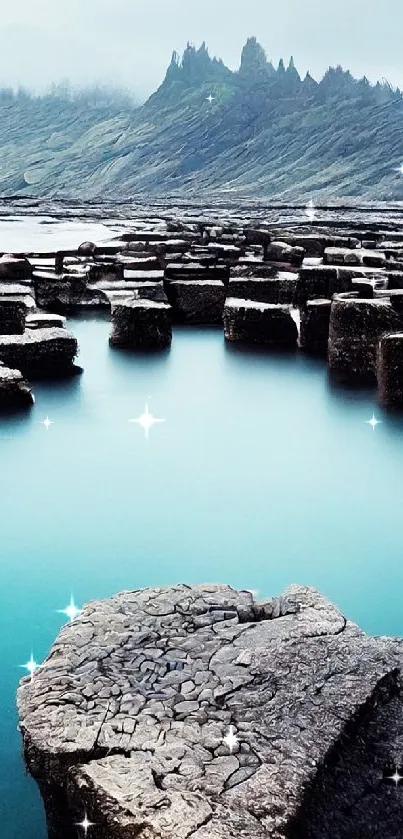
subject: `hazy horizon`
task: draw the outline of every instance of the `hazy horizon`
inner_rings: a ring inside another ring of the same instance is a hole
[[[162,81],[174,49],[181,55],[188,41],[198,46],[205,40],[211,56],[218,56],[233,71],[239,67],[242,48],[248,37],[254,34],[276,66],[280,58],[287,62],[292,54],[301,76],[308,70],[319,81],[329,66],[340,64],[358,78],[366,75],[372,83],[385,77],[393,86],[403,87],[403,58],[400,45],[400,22],[403,18],[403,11],[395,14],[396,0],[384,0],[382,16],[374,0],[340,0],[335,8],[326,0],[311,0],[309,7],[302,7],[300,0],[284,0],[280,8],[269,8],[265,0],[249,0],[245,4],[237,0],[204,0],[201,10],[193,0],[170,0],[169,9],[164,0],[138,0],[135,8],[130,0],[115,0],[112,7],[100,9],[96,0],[86,0],[85,9],[79,0],[58,0],[57,8],[48,0],[14,0],[13,4],[2,10],[2,25],[0,33],[0,87],[17,87],[21,85],[33,91],[44,92],[54,83],[68,80],[73,87],[104,86],[126,89],[142,100],[153,92]]]

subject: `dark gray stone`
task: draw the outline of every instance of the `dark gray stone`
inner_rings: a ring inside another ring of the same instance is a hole
[[[355,293],[337,295],[333,298],[330,316],[328,358],[330,371],[343,378],[359,378],[374,380],[376,376],[376,362],[377,346],[383,334],[400,330],[403,324],[403,317],[391,304],[390,299],[386,298],[367,300],[358,298]]]
[[[201,324],[206,323],[215,324],[222,323],[224,304],[226,296],[226,290],[223,282],[207,280],[201,281],[179,280],[166,283],[166,292],[168,301],[171,305],[174,317],[177,322]]]
[[[403,408],[403,332],[398,332],[385,335],[381,338],[378,349],[377,356],[377,378],[379,395],[382,403],[387,407]]]
[[[33,267],[27,258],[14,256],[13,254],[4,254],[0,259],[0,282],[17,282],[30,279],[32,275]]]
[[[63,627],[46,660],[30,679],[23,678],[18,694],[18,708],[27,768],[38,781],[45,805],[51,839],[70,839],[87,812],[92,839],[254,839],[400,839],[403,816],[403,800],[398,790],[383,779],[401,764],[403,738],[402,641],[368,637],[315,590],[291,585],[282,597],[255,604],[252,594],[217,585],[181,586],[133,591],[87,605],[80,617]],[[151,691],[137,691],[150,667],[155,680]],[[179,652],[184,669],[171,671],[172,651]],[[192,688],[192,699],[186,699],[179,686]],[[231,749],[225,738],[230,731],[237,736]]]
[[[34,398],[30,387],[28,383],[24,378],[19,370],[9,368],[0,363],[0,408],[18,408],[30,406],[34,403]]]
[[[317,299],[307,302],[306,306],[301,309],[300,330],[300,347],[306,352],[316,354],[327,357],[328,344],[331,301],[327,299]]]
[[[228,286],[228,296],[243,299],[247,299],[259,302],[282,304],[292,304],[295,298],[298,281],[297,276],[286,272],[279,272],[277,276],[272,278],[248,277],[237,277],[230,279]]]
[[[150,300],[127,300],[112,305],[112,332],[110,338],[110,345],[135,349],[161,349],[170,346],[172,338],[172,310],[170,306],[164,303]]]
[[[224,308],[224,336],[229,341],[240,341],[264,344],[280,347],[295,347],[298,339],[298,330],[290,311],[290,307],[280,305],[263,303],[233,298],[227,298]]]
[[[27,306],[18,296],[13,298],[12,296],[4,297],[0,297],[0,335],[16,335],[23,334],[25,327],[25,318],[27,311]]]
[[[38,374],[65,375],[71,372],[78,349],[77,339],[67,330],[59,328],[27,329],[23,335],[8,335],[0,336],[0,360],[5,365],[11,368],[16,368],[24,373],[33,372]]]

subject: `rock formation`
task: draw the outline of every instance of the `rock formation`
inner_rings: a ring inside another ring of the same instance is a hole
[[[332,372],[343,378],[376,379],[376,366],[377,348],[382,335],[398,330],[403,324],[403,319],[392,305],[390,299],[360,299],[354,291],[346,294],[335,295],[332,302],[330,315],[328,357],[329,367]]]
[[[112,331],[109,342],[114,346],[142,350],[162,349],[170,346],[172,338],[172,322],[171,307],[165,303],[142,299],[144,300],[125,300],[112,306]]]
[[[227,298],[224,309],[224,336],[229,341],[238,341],[265,344],[275,347],[296,347],[298,336],[297,326],[291,315],[290,307],[274,304],[268,304],[234,298]]]
[[[301,309],[300,330],[300,347],[306,352],[321,355],[327,357],[328,347],[329,328],[331,305],[331,300],[318,298],[320,299],[308,300],[305,306]]]
[[[377,364],[377,380],[380,398],[383,404],[387,407],[392,407],[403,408],[403,332],[385,334],[381,339],[378,347]]]
[[[75,358],[78,351],[77,339],[65,328],[43,328],[27,329],[23,335],[0,335],[0,361],[7,366],[16,368],[24,373],[34,373],[38,375],[47,375],[62,376],[71,372],[73,368]]]
[[[226,291],[223,283],[218,280],[173,280],[166,283],[166,290],[167,298],[172,308],[174,318],[178,322],[200,324],[222,324],[224,306]]]
[[[401,673],[403,650],[400,640],[368,637],[315,590],[291,585],[282,596],[257,603],[250,593],[216,585],[177,586],[122,593],[108,600],[90,603],[76,620],[62,629],[47,658],[31,679],[23,679],[17,696],[26,765],[39,784],[46,810],[50,839],[71,839],[86,815],[93,839],[261,839],[399,839],[401,832],[403,801],[398,789],[387,778],[402,762],[403,700]]]
[[[9,408],[15,409],[30,406],[34,403],[34,397],[28,383],[23,377],[20,371],[6,367],[0,361],[0,409]]]

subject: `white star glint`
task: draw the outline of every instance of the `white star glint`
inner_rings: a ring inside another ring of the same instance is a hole
[[[392,780],[395,784],[397,786],[403,778],[402,774],[401,776],[396,766],[395,772],[392,776],[387,776],[387,780]]]
[[[230,725],[228,732],[225,737],[222,738],[222,742],[227,745],[229,749],[232,755],[234,749],[239,743],[239,739],[235,733],[235,729],[233,725]]]
[[[215,97],[213,97],[210,93],[209,97],[206,98],[206,102],[207,101],[211,104],[215,99]]]
[[[401,175],[403,175],[403,163],[401,163],[399,167],[394,170],[399,173]]]
[[[47,431],[48,431],[51,425],[55,423],[54,422],[53,420],[52,422],[48,416],[42,421],[41,420],[41,424],[43,424]]]
[[[75,605],[74,599],[72,594],[71,597],[70,604],[64,609],[58,610],[57,609],[58,613],[66,615],[71,623],[74,619],[83,611]]]
[[[154,424],[159,423],[165,422],[165,419],[156,418],[150,413],[148,403],[146,401],[144,413],[140,417],[133,419],[129,419],[129,423],[136,423],[142,426],[145,432],[146,438],[148,438],[150,429]]]
[[[374,431],[376,426],[379,424],[381,424],[382,421],[376,419],[375,415],[373,414],[371,419],[367,421],[365,421],[366,423],[372,426],[372,430]]]
[[[309,220],[314,220],[316,216],[317,212],[313,201],[312,198],[306,206],[305,212]]]
[[[38,668],[40,665],[35,662],[33,655],[33,653],[31,653],[31,657],[29,661],[25,664],[19,666],[27,670],[31,677],[31,681],[32,681],[34,673]]]
[[[84,836],[87,837],[89,828],[95,826],[95,823],[90,822],[88,819],[87,813],[85,811],[85,815],[83,821],[79,823],[76,823],[76,826],[81,828],[84,832]]]

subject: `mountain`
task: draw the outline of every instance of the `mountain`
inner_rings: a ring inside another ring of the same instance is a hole
[[[302,80],[292,59],[274,66],[254,36],[245,43],[238,72],[233,72],[218,59],[211,57],[204,42],[198,49],[189,43],[181,58],[174,52],[163,82],[145,104],[137,107],[128,97],[96,95],[69,96],[57,89],[47,96],[35,97],[23,92],[0,91],[0,195],[18,195],[71,197],[81,199],[101,197],[121,199],[146,195],[200,197],[258,197],[288,202],[308,200],[312,197],[328,202],[343,198],[373,200],[403,200],[403,176],[398,169],[403,160],[403,97],[384,82],[371,85],[366,78],[357,80],[340,66],[329,69],[319,83],[308,73]]]

